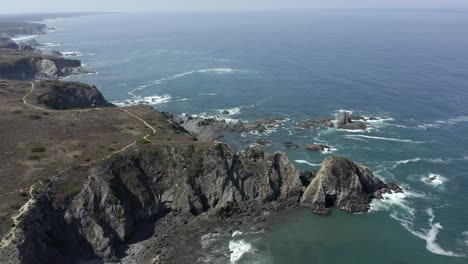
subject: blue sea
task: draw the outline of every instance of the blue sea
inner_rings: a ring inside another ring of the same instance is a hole
[[[82,60],[86,69],[98,73],[67,78],[95,84],[111,102],[123,105],[147,100],[156,109],[178,114],[187,113],[216,117],[224,110],[230,110],[230,119],[252,121],[260,118],[279,117],[288,118],[283,124],[263,135],[246,133],[230,142],[238,146],[249,145],[260,138],[274,142],[264,150],[269,152],[284,151],[300,169],[318,170],[321,162],[329,155],[348,157],[371,168],[378,177],[400,184],[404,189],[404,194],[389,195],[386,200],[374,202],[370,214],[352,215],[335,210],[331,217],[319,217],[306,210],[300,210],[277,217],[271,229],[260,232],[245,230],[207,247],[207,251],[228,252],[227,257],[211,258],[216,252],[206,252],[208,263],[325,263],[330,264],[353,263],[418,263],[435,264],[468,263],[468,10],[294,10],[288,11],[212,13],[155,13],[94,15],[47,22],[58,29],[55,33],[37,37],[39,42],[48,43],[48,49],[55,49]],[[296,132],[295,123],[310,119],[337,116],[341,111],[382,119],[368,123],[369,129],[365,131],[310,129]],[[303,148],[292,150],[281,145],[285,140],[303,145],[314,143],[327,144],[333,148],[329,153],[308,152]]]

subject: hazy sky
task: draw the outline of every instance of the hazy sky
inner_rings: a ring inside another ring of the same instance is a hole
[[[356,8],[362,7],[377,8],[403,8],[407,7],[416,8],[468,8],[468,0],[20,0],[0,0],[0,13],[48,12],[73,11],[184,11],[224,10],[267,9],[294,8],[345,8],[349,7]]]

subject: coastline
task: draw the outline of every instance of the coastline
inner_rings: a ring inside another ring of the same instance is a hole
[[[168,215],[166,219],[170,219],[169,222],[176,221],[181,221],[181,226],[168,223],[162,225],[162,229],[166,229],[166,227],[169,231],[162,230],[158,231],[163,235],[163,239],[159,240],[164,244],[166,244],[166,246],[170,244],[174,244],[174,241],[172,241],[171,235],[173,231],[170,230],[181,228],[180,227],[184,225],[182,224],[184,221],[184,217],[180,217],[176,215]],[[372,138],[368,135],[358,135],[354,136],[352,135],[347,136],[351,139],[360,140],[368,140],[372,139],[376,140],[385,141],[389,141],[407,143],[418,143],[420,141],[409,141],[406,139],[402,139],[394,137],[386,137]],[[200,231],[194,232],[201,237],[206,234],[210,233],[209,226],[214,225],[219,225],[223,227],[224,227],[223,220],[219,220],[222,222],[216,223],[209,223],[197,224],[200,226],[192,226],[192,228],[196,229],[200,229]],[[129,257],[131,262],[131,256],[132,254],[137,255],[141,253],[142,254],[151,254],[152,247],[150,245],[150,249],[146,248],[140,248],[141,247],[137,245],[144,245],[144,247],[146,247],[146,244],[142,242],[142,243],[138,244],[140,243],[135,244],[135,249],[132,245],[130,253],[131,252],[132,253]],[[436,182],[426,177],[422,178],[421,177],[421,181],[427,181],[429,182],[425,184],[432,185],[430,184],[434,185],[438,184],[438,180],[443,180],[443,176],[439,178],[435,176]],[[248,225],[252,223],[252,222],[256,222],[255,218],[249,218],[247,217],[243,218],[239,216],[239,218],[242,222],[247,224]],[[224,232],[218,231],[217,230],[218,234],[219,232],[223,233],[222,236],[227,237],[231,236],[233,235],[235,231],[240,231],[238,230],[227,230],[230,232],[226,232],[226,229],[223,228]],[[339,131],[345,131],[351,133],[357,132],[359,133],[363,133],[367,131],[363,130],[354,130],[340,129],[336,129]],[[232,260],[232,258],[231,253],[234,253],[234,249],[233,252],[228,252],[230,253],[225,252],[226,255],[224,257],[229,259]],[[427,241],[425,234],[420,234],[418,233],[422,239]],[[194,119],[197,121],[201,122],[205,122],[207,118],[202,118],[198,120]],[[189,248],[190,252],[196,252],[201,248],[192,249]],[[243,229],[248,226],[239,225],[237,229]],[[181,240],[185,237],[183,231],[179,236]],[[231,216],[233,221],[237,221],[237,215],[233,216]],[[196,242],[194,241],[200,242],[194,237],[190,240],[194,243]],[[296,160],[301,161],[296,163],[303,163],[307,164],[305,160]],[[376,122],[382,122],[380,121],[368,120],[369,123]],[[316,164],[308,163],[316,166],[317,167],[321,166],[321,164]],[[187,233],[191,229],[189,228],[185,229]],[[147,258],[148,261],[152,260],[151,258]],[[171,252],[172,248],[166,252]],[[412,229],[408,230],[410,231],[410,232],[415,230]],[[268,209],[270,210],[274,212],[274,209]],[[177,254],[173,254],[172,256],[177,256]],[[198,219],[195,221],[199,221],[202,222],[202,221]],[[297,126],[300,127],[304,124],[299,125]],[[255,213],[257,213],[257,209],[255,209]],[[384,195],[385,198],[387,198],[387,195]],[[314,144],[318,146],[321,144]],[[428,249],[429,251],[434,253],[434,252]],[[148,251],[150,252],[145,253],[143,252]],[[237,256],[238,253],[233,254]],[[390,201],[393,198],[389,198]],[[268,217],[267,219],[264,221],[268,221]],[[160,243],[161,242],[154,242],[156,243]],[[412,195],[410,194],[408,193],[408,195]],[[234,222],[235,226],[236,222]],[[221,111],[222,109],[218,110]],[[204,234],[202,233],[207,232]],[[199,246],[201,245],[196,244]],[[212,117],[207,117],[210,118]],[[215,124],[218,125],[220,124]],[[191,129],[186,129],[189,130]],[[400,141],[403,140],[405,141]],[[436,240],[432,241],[433,242]],[[151,242],[146,242],[149,243]]]

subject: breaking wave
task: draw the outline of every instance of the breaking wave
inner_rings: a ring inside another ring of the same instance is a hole
[[[426,249],[432,253],[439,255],[454,257],[463,257],[463,254],[458,254],[452,251],[444,250],[437,242],[437,236],[443,227],[440,223],[434,223],[435,217],[434,213],[432,208],[430,208],[426,211],[429,216],[428,222],[431,229],[425,230],[422,229],[418,230],[414,230],[414,226],[413,222],[399,217],[392,212],[391,217],[399,221],[402,226],[406,229],[412,234],[426,241]]]
[[[417,144],[422,143],[424,142],[406,139],[402,139],[392,138],[381,137],[364,135],[344,135],[344,137],[352,139],[359,138],[363,138],[380,140],[391,141],[401,142],[408,143],[413,143]]]
[[[445,120],[438,120],[433,123],[428,123],[421,125],[420,126],[420,127],[425,129],[430,128],[441,128],[445,126],[450,126],[455,125],[459,123],[466,122],[468,122],[468,116],[460,116],[458,117],[457,117]]]
[[[112,103],[119,106],[128,106],[141,104],[152,105],[156,105],[166,103],[171,101],[172,97],[169,95],[164,95],[160,96],[149,96],[143,97],[135,96],[134,98],[121,101],[118,101]]]
[[[314,164],[309,162],[305,160],[295,160],[296,163],[302,164],[306,164],[310,166],[316,167],[320,167],[322,165],[320,164]]]
[[[424,183],[435,187],[439,187],[443,186],[448,179],[445,177],[439,174],[430,173],[428,176],[423,176],[419,179]]]
[[[211,69],[203,69],[190,71],[174,75],[160,79],[154,80],[147,83],[149,84],[143,85],[142,85],[136,88],[129,92],[130,95],[135,96],[134,93],[137,91],[142,90],[148,87],[148,85],[159,85],[165,82],[177,79],[196,74],[213,74],[220,75],[225,74],[240,73],[244,73],[253,72],[249,70],[244,70],[228,68],[213,68]],[[215,95],[217,94],[213,94],[211,95]]]

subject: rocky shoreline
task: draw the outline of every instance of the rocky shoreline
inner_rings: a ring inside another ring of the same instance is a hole
[[[305,208],[325,217],[335,208],[351,213],[367,213],[372,199],[382,199],[385,193],[403,192],[395,183],[385,183],[373,175],[371,170],[346,158],[336,157],[325,158],[319,171],[299,171],[289,160],[285,153],[278,152],[269,154],[256,147],[235,151],[229,146],[215,140],[221,138],[225,132],[262,134],[286,121],[282,118],[263,119],[252,122],[228,121],[224,118],[206,118],[189,115],[177,117],[148,108],[136,109],[128,107],[118,108],[107,102],[95,86],[57,81],[35,81],[26,83],[11,81],[1,87],[1,93],[12,98],[2,110],[10,116],[7,123],[17,119],[25,111],[33,111],[28,115],[29,121],[49,119],[43,122],[48,126],[75,117],[78,121],[69,125],[69,130],[88,129],[88,124],[79,126],[80,115],[87,113],[97,127],[111,118],[109,113],[118,112],[113,120],[131,119],[139,125],[124,123],[103,128],[104,138],[119,128],[125,136],[112,139],[112,144],[118,144],[120,140],[134,141],[118,150],[107,146],[85,146],[84,142],[95,136],[88,131],[84,139],[66,134],[66,142],[73,151],[65,154],[65,160],[79,158],[82,150],[89,147],[92,154],[102,147],[109,148],[110,154],[85,159],[83,163],[76,163],[58,173],[41,177],[26,191],[1,194],[23,199],[23,203],[10,218],[9,227],[3,227],[0,251],[0,262],[31,263],[202,263],[200,238],[207,233],[219,233],[230,237],[237,230],[252,226],[258,229],[268,228],[268,222],[275,214],[296,208]],[[79,62],[56,57],[32,56],[29,50],[27,61],[33,59],[34,70],[13,66],[0,77],[25,80],[54,79],[73,72]],[[329,117],[297,124],[299,130],[320,126],[347,129],[365,129],[365,124],[359,122],[360,118],[344,113],[335,124]],[[23,54],[25,49],[5,38],[3,51]],[[53,141],[56,135],[43,133],[47,127],[40,127],[39,141]],[[323,145],[308,145],[310,151],[323,151],[330,147]],[[30,157],[23,164],[30,164],[42,157],[38,154]],[[52,168],[56,161],[44,158],[41,162]],[[45,148],[35,147],[30,150],[34,153],[46,152]],[[296,148],[300,146],[292,142],[285,142],[285,147]],[[28,93],[18,95],[16,87],[22,87]],[[260,141],[258,145],[268,145],[268,141]],[[17,135],[8,135],[13,142]],[[232,254],[226,250],[224,258]]]

